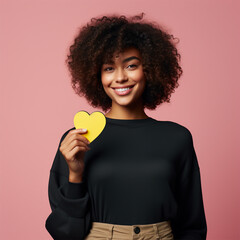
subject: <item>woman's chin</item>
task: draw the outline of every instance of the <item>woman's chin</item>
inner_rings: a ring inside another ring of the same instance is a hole
[[[136,106],[136,102],[135,101],[131,101],[127,100],[129,101],[125,100],[127,101],[116,101],[115,104],[116,105],[124,107],[127,107]]]

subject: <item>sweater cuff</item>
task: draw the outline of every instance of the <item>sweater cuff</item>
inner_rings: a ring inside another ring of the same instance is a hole
[[[86,186],[85,182],[77,183],[67,182],[67,183],[63,185],[62,190],[63,193],[66,198],[75,199],[83,198],[86,193]]]

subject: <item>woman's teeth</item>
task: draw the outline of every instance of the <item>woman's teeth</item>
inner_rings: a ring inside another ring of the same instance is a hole
[[[132,90],[134,86],[133,86],[126,88],[122,88],[114,89],[114,90],[116,94],[120,95],[120,96],[129,94]]]
[[[129,87],[127,88],[123,88],[115,89],[115,90],[120,92],[125,91],[131,88]]]

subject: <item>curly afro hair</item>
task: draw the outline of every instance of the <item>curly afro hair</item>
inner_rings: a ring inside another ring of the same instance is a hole
[[[83,96],[87,99],[88,103],[94,107],[99,107],[104,111],[110,110],[112,103],[112,99],[106,94],[101,81],[101,68],[103,64],[111,62],[114,53],[118,53],[129,47],[134,47],[139,50],[142,57],[143,70],[146,81],[146,85],[142,96],[144,108],[153,109],[158,105],[164,102],[170,102],[170,96],[179,85],[178,81],[183,71],[179,64],[181,57],[175,46],[174,37],[162,29],[158,24],[151,22],[143,21],[143,13],[129,18],[123,15],[119,16],[118,15],[104,16],[100,18],[92,18],[90,22],[83,26],[78,33],[69,49],[69,53],[67,56],[66,63],[71,75],[71,85],[77,95]]]

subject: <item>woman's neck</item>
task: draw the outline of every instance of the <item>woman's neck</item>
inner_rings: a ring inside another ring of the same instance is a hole
[[[104,115],[109,118],[122,119],[143,119],[148,118],[148,117],[144,111],[145,110],[139,111],[123,111],[119,110],[117,111],[113,111],[113,109],[112,109],[107,113]]]

